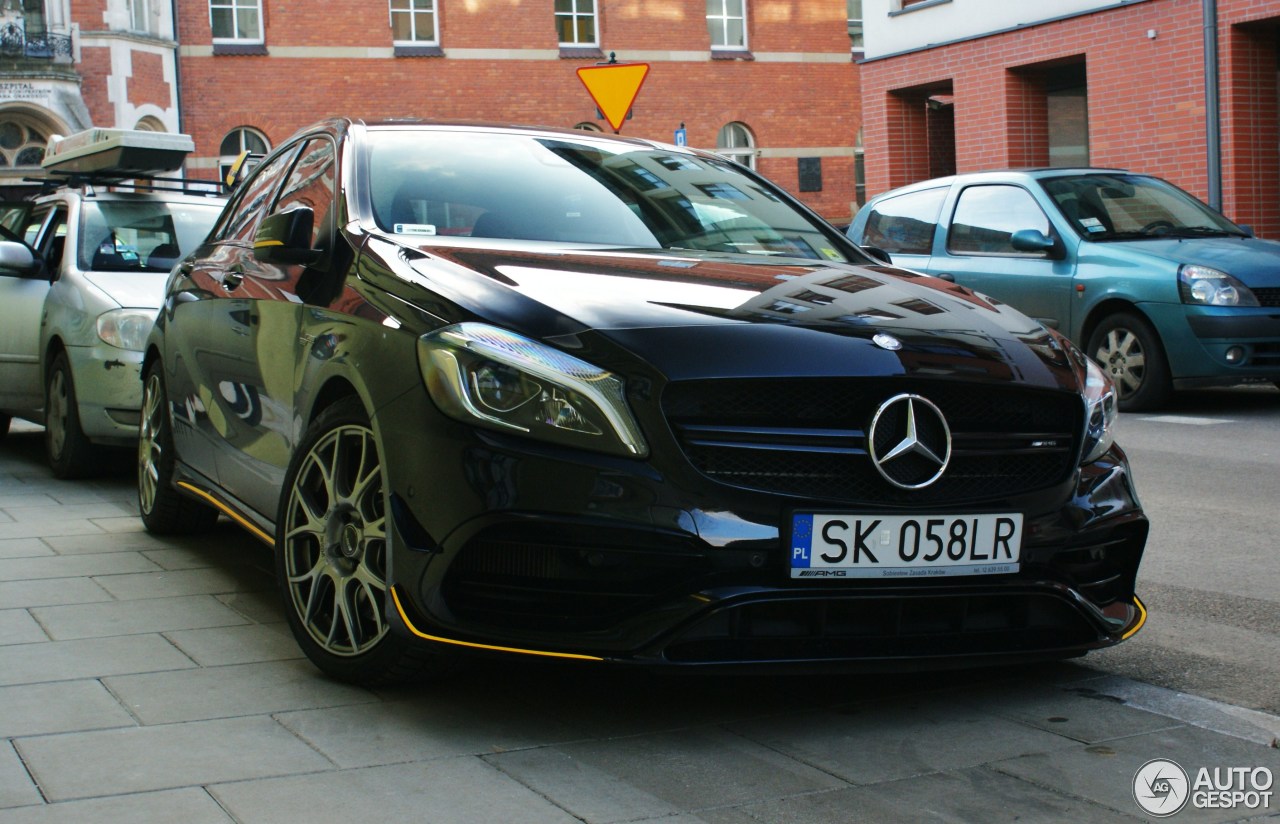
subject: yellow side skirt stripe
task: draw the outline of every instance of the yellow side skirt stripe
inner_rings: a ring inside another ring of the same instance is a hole
[[[227,515],[252,534],[270,546],[274,546],[275,539],[229,506],[203,490],[186,482],[178,481],[178,486],[200,497]]]
[[[427,640],[470,648],[547,657],[593,661],[603,661],[603,658],[588,655],[542,651],[482,644],[462,641],[431,635],[423,632],[413,626],[404,609],[399,596],[397,587],[392,586],[390,591],[397,611],[404,624],[414,635]]]

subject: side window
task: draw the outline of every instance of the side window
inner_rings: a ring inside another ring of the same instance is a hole
[[[312,248],[321,245],[321,231],[331,231],[330,214],[334,201],[336,154],[333,144],[325,138],[316,138],[307,142],[299,155],[298,160],[283,187],[272,212],[281,212],[300,207],[310,208],[314,214]]]
[[[68,224],[68,213],[66,207],[59,207],[53,214],[47,226],[41,236],[38,251],[45,260],[48,272],[54,273],[59,271],[64,255]]]
[[[292,149],[287,149],[270,161],[255,169],[251,177],[242,184],[242,188],[233,205],[228,208],[221,220],[221,225],[214,231],[214,237],[220,241],[235,241],[251,243],[256,228],[281,179],[290,165],[295,153]]]
[[[874,206],[868,218],[861,242],[866,245],[878,247],[890,253],[929,255],[932,250],[932,244],[941,207],[949,189],[944,186],[894,197],[881,201]]]
[[[1007,255],[1030,256],[1013,248],[1010,241],[1015,232],[1028,229],[1036,229],[1047,235],[1051,232],[1049,221],[1030,193],[1021,187],[1008,185],[970,186],[961,192],[954,212],[948,243],[948,251],[958,254]]]

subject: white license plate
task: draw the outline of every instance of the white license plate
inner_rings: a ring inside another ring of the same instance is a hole
[[[1019,571],[1023,519],[1021,513],[899,516],[832,513],[793,514],[791,537],[791,578],[907,578],[1005,574]]]

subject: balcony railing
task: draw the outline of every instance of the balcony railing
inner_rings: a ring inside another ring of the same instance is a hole
[[[18,59],[25,58],[54,60],[60,58],[70,59],[72,55],[72,39],[70,35],[56,34],[44,32],[25,32],[22,27],[12,23],[0,25],[0,58]]]

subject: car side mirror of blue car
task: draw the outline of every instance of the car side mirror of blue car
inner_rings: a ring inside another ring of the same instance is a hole
[[[1042,253],[1050,257],[1059,257],[1061,252],[1055,239],[1036,229],[1025,229],[1014,232],[1010,239],[1010,244],[1015,251],[1035,253]]]

